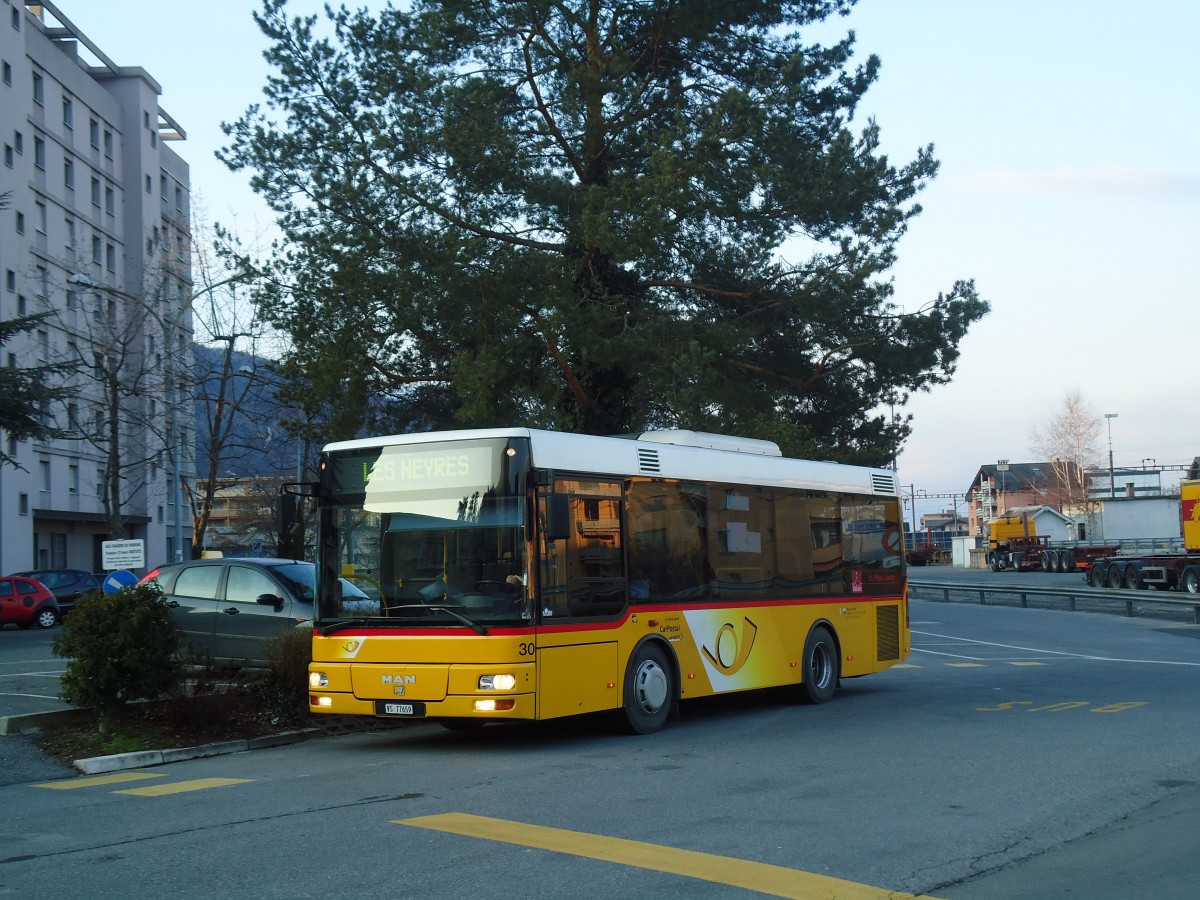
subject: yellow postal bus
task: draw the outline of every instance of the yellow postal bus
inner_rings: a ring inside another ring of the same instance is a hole
[[[809,703],[831,700],[841,678],[865,675],[899,663],[910,651],[900,503],[893,471],[784,458],[770,442],[684,431],[647,432],[630,438],[585,436],[527,429],[493,429],[404,435],[330,444],[321,454],[318,578],[309,700],[312,712],[439,720],[449,728],[471,728],[492,721],[537,720],[613,709],[636,734],[657,731],[683,699],[781,686]]]

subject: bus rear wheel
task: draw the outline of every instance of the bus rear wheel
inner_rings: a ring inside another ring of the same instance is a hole
[[[674,680],[664,650],[656,644],[648,643],[635,651],[626,670],[624,688],[623,721],[627,731],[636,734],[651,734],[661,729],[669,716],[674,698]]]
[[[803,660],[803,679],[800,697],[804,702],[815,704],[827,702],[833,698],[840,675],[840,661],[837,646],[832,634],[826,626],[817,626],[810,633],[805,644]]]

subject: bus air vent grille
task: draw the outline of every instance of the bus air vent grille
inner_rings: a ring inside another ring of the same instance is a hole
[[[638,448],[638,453],[639,471],[651,474],[659,474],[661,470],[658,451],[653,449],[643,448]]]
[[[877,606],[877,657],[879,661],[899,660],[900,656],[899,639],[899,606]]]
[[[872,484],[872,488],[875,493],[892,494],[896,494],[897,492],[895,477],[891,475],[872,473],[871,478]]]

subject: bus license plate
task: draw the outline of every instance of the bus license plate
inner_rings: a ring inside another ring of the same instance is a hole
[[[425,703],[414,702],[376,701],[376,714],[383,716],[416,717],[423,717],[425,713]]]

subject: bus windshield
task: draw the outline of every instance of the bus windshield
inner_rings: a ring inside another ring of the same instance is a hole
[[[424,625],[469,624],[474,627],[527,623],[532,612],[527,600],[527,534],[523,494],[528,453],[525,440],[500,438],[395,445],[329,454],[322,479],[330,501],[322,505],[320,571],[317,624],[353,619],[368,625]],[[338,578],[351,582],[363,596],[348,594]]]

